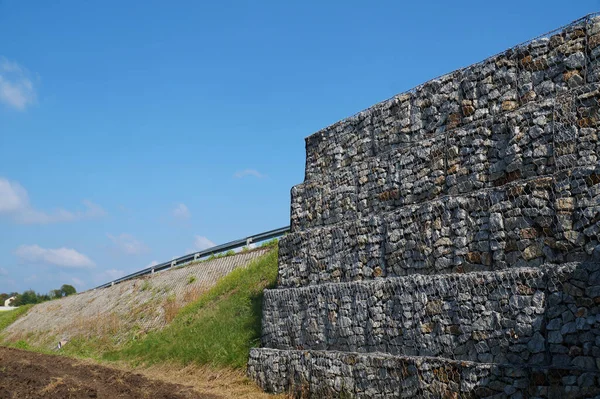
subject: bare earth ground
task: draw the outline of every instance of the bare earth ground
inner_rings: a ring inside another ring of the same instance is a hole
[[[47,355],[8,348],[0,347],[0,399],[27,398],[41,398],[56,399],[71,398],[75,399],[84,398],[134,398],[215,399],[220,397],[213,395],[199,393],[191,387],[154,380],[148,378],[139,374],[92,364],[60,356]]]
[[[54,399],[109,398],[196,399],[219,399],[284,398],[284,396],[267,395],[245,378],[243,370],[219,370],[208,367],[189,366],[184,368],[166,365],[153,366],[149,368],[132,369],[124,364],[109,367],[85,360],[78,360],[62,356],[43,354],[4,347],[0,347],[0,399],[43,398]]]

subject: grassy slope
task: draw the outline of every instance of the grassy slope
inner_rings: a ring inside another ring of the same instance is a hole
[[[0,335],[2,330],[3,330],[15,321],[21,316],[25,314],[33,305],[26,305],[18,308],[14,310],[0,312]]]
[[[104,354],[105,360],[124,360],[138,363],[151,364],[162,362],[185,364],[207,364],[215,366],[245,367],[250,347],[258,345],[260,338],[263,289],[274,286],[277,278],[277,247],[245,268],[238,268],[223,278],[197,301],[183,308],[170,325],[160,331],[151,332],[140,340],[129,343],[120,350]]]
[[[99,360],[118,360],[140,365],[166,364],[195,365],[205,365],[229,368],[245,368],[250,348],[260,343],[263,293],[263,288],[271,288],[275,286],[277,277],[277,245],[272,244],[274,248],[265,255],[254,261],[245,268],[238,268],[219,280],[216,285],[205,293],[196,301],[181,309],[173,321],[161,331],[151,332],[136,341],[114,343],[109,335],[93,338],[75,337],[58,353],[79,358],[93,358]],[[30,309],[31,305],[21,307],[14,311],[0,312],[0,343],[2,330]],[[29,345],[26,339],[15,342],[2,344],[45,353],[51,352],[43,347],[34,347]]]
[[[263,289],[275,286],[277,274],[277,243],[270,243],[274,249],[245,268],[239,268],[223,278],[197,301],[182,309],[170,325],[161,331],[148,334],[140,340],[121,345],[116,351],[114,343],[106,344],[110,337],[99,337],[92,339],[75,338],[58,352],[39,347],[30,347],[25,340],[3,344],[44,353],[52,353],[75,357],[123,361],[112,363],[113,367],[134,371],[150,378],[194,386],[201,393],[227,399],[274,398],[278,396],[268,395],[246,379],[244,370],[250,347],[260,344]],[[0,344],[2,344],[1,332],[31,307],[27,306],[15,311],[0,314]]]

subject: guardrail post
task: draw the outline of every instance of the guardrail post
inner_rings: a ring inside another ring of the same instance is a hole
[[[197,252],[194,256],[194,261],[195,261],[199,258],[199,254]]]
[[[250,237],[248,238],[247,238],[246,242],[246,246],[249,247],[249,246],[252,242],[252,238]]]
[[[174,259],[171,263],[171,268],[175,267],[176,263],[176,262]]]
[[[154,274],[155,273],[155,269],[153,269],[155,268],[151,269],[151,274]]]

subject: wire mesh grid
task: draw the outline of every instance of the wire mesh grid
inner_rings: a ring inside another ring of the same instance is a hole
[[[600,22],[598,14],[591,14],[565,26],[530,40],[475,64],[438,77],[380,103],[351,117],[327,127],[307,138],[306,181],[319,180],[333,170],[361,161],[397,146],[408,145],[472,122],[507,113],[529,102],[552,98],[561,93],[588,83],[597,83],[600,76],[598,62],[600,38]]]
[[[252,352],[248,371],[263,385],[275,391],[290,389],[309,396],[349,394],[360,397],[600,397],[600,179],[598,127],[600,123],[600,65],[600,18],[593,14],[469,67],[436,79],[351,117],[352,131],[345,130],[344,121],[307,138],[307,180],[293,190],[313,185],[329,193],[344,186],[345,194],[321,199],[321,209],[304,207],[292,191],[292,232],[280,242],[280,288],[266,293],[262,349]],[[329,156],[314,149],[310,140],[333,140],[338,144],[357,134],[372,150],[336,149],[336,161],[323,166],[312,161]],[[348,213],[335,210],[343,199]],[[341,214],[345,217],[319,218],[320,214]]]
[[[595,398],[598,394],[598,383],[596,374],[578,370],[554,369],[543,367],[519,367],[470,362],[445,360],[437,358],[394,356],[380,353],[374,355],[358,353],[323,351],[281,351],[269,349],[254,350],[250,354],[249,372],[268,392],[289,392],[291,397],[304,398],[341,397],[376,398],[513,398]]]
[[[570,224],[586,223],[582,218],[594,219],[598,178],[597,167],[600,143],[597,132],[600,121],[600,89],[595,83],[569,90],[553,98],[528,103],[514,111],[456,128],[418,145],[399,147],[331,175],[331,185],[322,186],[314,182],[293,188],[292,218],[296,216],[293,236],[301,240],[291,247],[288,260],[282,251],[282,270],[290,260],[316,256],[327,270],[335,250],[309,251],[304,241],[325,238],[341,223],[363,232],[367,239],[356,238],[358,248],[368,247],[369,263],[379,262],[382,270],[397,270],[394,275],[472,270],[471,263],[495,269],[516,265],[527,265],[532,258],[541,261],[577,260],[570,253],[598,240],[580,231],[572,231],[567,218],[580,218]],[[444,246],[453,246],[452,256],[446,258]],[[565,208],[576,206],[578,210],[570,215]],[[373,242],[381,243],[375,249],[368,246]],[[399,271],[405,267],[419,270]],[[304,188],[302,199],[297,193]],[[573,195],[570,185],[576,185]]]

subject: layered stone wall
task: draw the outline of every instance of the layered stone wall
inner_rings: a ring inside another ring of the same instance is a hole
[[[267,291],[263,314],[263,339],[273,349],[309,349],[360,352],[381,352],[397,355],[422,356],[437,356],[450,359],[499,364],[532,365],[555,364],[562,367],[579,365],[594,372],[600,371],[600,315],[596,301],[600,296],[600,264],[575,262],[561,265],[548,264],[540,268],[521,268],[499,272],[465,273],[444,274],[437,276],[414,275],[409,277],[378,279],[368,282],[325,284],[307,287]]]
[[[294,390],[312,395],[374,397],[600,397],[600,138],[600,18],[592,15],[484,61],[430,81],[307,137],[306,181],[292,189],[291,233],[280,241],[279,288],[265,292],[262,349],[252,350],[248,373],[266,389],[275,392]]]
[[[328,351],[312,351],[263,349],[250,352],[249,373],[268,392],[285,392],[293,386],[298,397],[323,397],[396,398],[562,398],[566,397],[597,398],[598,382],[596,373],[573,369],[534,367],[527,368],[489,363],[460,362],[441,358],[413,357],[399,357],[381,353],[369,354]]]

